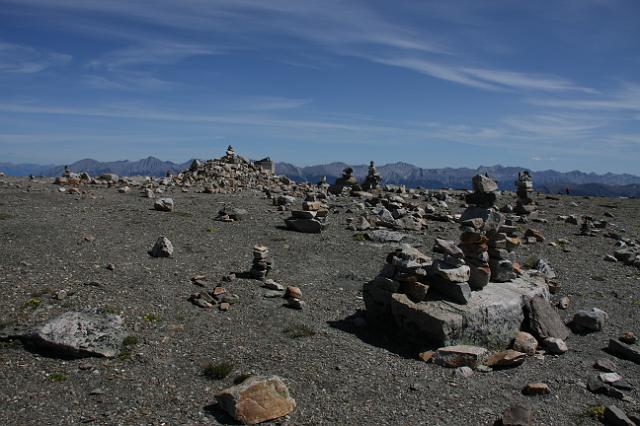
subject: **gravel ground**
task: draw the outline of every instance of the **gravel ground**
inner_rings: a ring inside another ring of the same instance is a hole
[[[361,296],[362,284],[376,275],[393,246],[357,241],[347,227],[345,207],[331,213],[329,228],[321,235],[299,234],[282,228],[287,213],[278,212],[261,193],[251,191],[230,195],[174,192],[168,195],[175,199],[176,211],[169,213],[152,210],[153,201],[140,197],[136,190],[124,195],[107,188],[87,188],[95,196],[62,194],[52,185],[5,177],[0,188],[0,323],[34,325],[65,311],[98,308],[122,314],[129,334],[140,341],[115,359],[62,360],[30,352],[18,342],[0,342],[0,425],[67,425],[83,423],[106,425],[210,425],[231,423],[215,406],[215,392],[232,384],[234,376],[246,373],[275,374],[285,379],[299,407],[280,423],[295,425],[491,425],[512,402],[530,403],[535,412],[535,425],[598,424],[586,413],[590,406],[615,404],[628,413],[638,413],[639,364],[617,359],[618,372],[634,386],[628,403],[589,393],[584,386],[597,358],[613,358],[603,351],[609,339],[629,330],[639,334],[640,269],[602,260],[604,255],[613,251],[615,239],[578,236],[579,227],[555,219],[560,214],[588,214],[617,224],[629,238],[639,238],[638,200],[565,197],[553,201],[539,195],[540,216],[550,222],[530,224],[545,234],[547,242],[523,246],[518,252],[521,259],[537,254],[548,260],[557,273],[560,290],[554,297],[570,296],[572,305],[560,315],[569,319],[578,308],[600,307],[611,316],[604,332],[569,337],[569,352],[561,356],[534,356],[515,369],[476,374],[468,379],[454,376],[453,371],[417,360],[415,349],[370,330],[355,327],[351,318],[364,308]],[[285,308],[282,299],[265,298],[258,281],[243,279],[222,283],[223,275],[249,271],[254,244],[267,245],[275,265],[270,277],[285,285],[300,286],[307,306],[302,312]],[[222,285],[241,299],[227,312],[197,308],[186,299],[200,289],[189,281],[196,274],[206,274],[212,285]],[[455,223],[430,222],[427,230],[412,235],[429,255],[435,237],[457,239],[459,232]],[[249,210],[249,216],[239,223],[214,222],[217,212],[224,204]],[[154,259],[146,253],[161,234],[169,238],[176,249],[172,258]],[[202,374],[207,363],[232,362],[233,372],[222,380],[210,380]],[[521,395],[524,384],[541,381],[550,385],[551,395],[533,397]],[[316,331],[311,337],[289,338],[283,330],[302,323]],[[546,243],[562,238],[569,239],[568,252]],[[513,194],[504,194],[497,204],[514,203]],[[60,301],[52,296],[62,288],[69,294]],[[462,212],[462,201],[449,205],[456,214]],[[333,205],[350,205],[350,198],[338,198]],[[615,219],[604,218],[604,212],[614,213]]]

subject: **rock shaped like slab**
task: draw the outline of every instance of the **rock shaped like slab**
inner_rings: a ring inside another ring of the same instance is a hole
[[[472,297],[472,292],[468,282],[451,282],[446,280],[440,276],[433,276],[430,281],[429,287],[441,296],[455,303],[462,304],[468,304]]]
[[[557,311],[546,298],[537,296],[531,299],[524,308],[527,315],[529,329],[539,338],[542,340],[549,338],[557,338],[565,341],[570,336],[570,330],[566,326],[560,317]]]
[[[91,356],[102,357],[115,357],[120,351],[125,332],[123,328],[123,318],[117,315],[92,312],[67,312],[49,321],[40,327],[22,337],[27,343],[34,345],[37,348],[57,353],[65,357],[87,357]]]
[[[440,348],[435,352],[433,360],[434,363],[445,367],[456,368],[463,366],[474,368],[481,363],[488,351],[484,348],[475,346],[465,345],[457,345],[455,346],[449,346]]]
[[[319,233],[324,229],[325,224],[315,219],[302,219],[290,218],[285,220],[286,226],[290,229],[303,233]]]
[[[399,233],[399,232],[383,230],[373,230],[365,234],[368,240],[375,242],[382,243],[398,243],[403,240],[406,236],[406,234]]]
[[[219,406],[236,420],[243,424],[256,424],[284,416],[296,409],[296,402],[290,395],[288,389],[280,377],[274,376],[269,377],[253,376],[239,384],[223,390],[215,396]]]
[[[407,336],[410,340],[419,345],[434,343],[441,345],[469,344],[502,349],[508,347],[511,341],[518,332],[524,319],[524,305],[536,295],[549,299],[549,292],[543,277],[525,275],[507,283],[490,283],[481,291],[473,292],[468,304],[462,305],[444,300],[431,300],[415,303],[405,295],[380,288],[373,280],[363,288],[364,301],[367,309],[367,314],[372,324],[393,324],[395,331]]]

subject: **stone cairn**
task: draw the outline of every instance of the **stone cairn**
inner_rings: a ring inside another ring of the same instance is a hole
[[[262,245],[256,245],[253,249],[253,261],[252,266],[250,270],[250,276],[255,279],[263,281],[265,280],[267,275],[272,268],[272,261],[269,257],[269,251],[267,247]]]
[[[285,220],[285,223],[288,228],[299,232],[308,233],[319,233],[324,229],[327,224],[326,219],[328,215],[328,211],[323,206],[321,201],[318,201],[314,194],[308,194],[302,205],[302,210],[291,210],[292,216]]]
[[[382,180],[381,176],[377,172],[374,161],[371,161],[369,166],[368,173],[362,186],[363,191],[368,191],[380,188],[380,184]]]
[[[536,211],[536,206],[531,197],[533,190],[533,179],[529,172],[526,170],[518,174],[518,178],[515,184],[517,188],[516,194],[518,198],[514,212],[521,215],[527,215]]]
[[[344,169],[341,177],[336,179],[334,185],[330,186],[329,191],[334,194],[341,194],[344,188],[348,188],[354,190],[359,190],[360,188],[357,179],[353,174],[353,170],[350,166]]]
[[[166,182],[160,184],[175,185],[184,188],[195,187],[206,193],[230,193],[250,189],[269,190],[273,192],[281,192],[289,189],[291,183],[283,177],[275,175],[271,171],[256,164],[244,158],[236,153],[232,146],[229,146],[223,157],[202,162],[194,160],[188,169],[170,178],[166,178]]]
[[[515,278],[514,265],[516,261],[515,249],[521,241],[514,235],[516,228],[512,226],[506,226],[502,215],[493,209],[496,199],[497,184],[491,179],[485,175],[475,175],[472,181],[474,192],[467,195],[466,200],[470,205],[463,213],[461,219],[461,236],[460,247],[464,254],[464,259],[471,265],[470,278],[470,285],[475,289],[483,288],[491,280],[497,282],[509,281]]]
[[[321,180],[318,182],[316,186],[322,191],[327,192],[330,186],[327,181],[327,177],[326,176],[322,176]]]

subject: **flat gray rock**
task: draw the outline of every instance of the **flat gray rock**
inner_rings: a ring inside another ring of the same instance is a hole
[[[393,231],[381,230],[375,230],[365,233],[366,236],[370,241],[382,243],[397,243],[404,239],[407,235],[397,232]]]
[[[22,340],[44,350],[55,352],[67,357],[86,357],[90,356],[103,357],[115,357],[120,351],[125,332],[123,328],[123,318],[117,315],[92,312],[67,312],[47,322],[40,327],[22,336]]]
[[[325,226],[325,224],[315,219],[298,219],[290,218],[285,220],[286,226],[290,229],[292,229],[298,232],[307,233],[320,233]]]

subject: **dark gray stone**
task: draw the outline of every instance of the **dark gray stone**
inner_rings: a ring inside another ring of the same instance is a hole
[[[576,312],[573,318],[573,322],[578,331],[582,332],[601,331],[608,319],[608,314],[603,310],[596,308],[592,308],[588,310],[580,310]]]
[[[570,331],[566,326],[560,317],[557,311],[548,300],[540,296],[532,297],[525,307],[525,310],[529,328],[535,336],[542,340],[549,338],[557,338],[565,341],[570,335]]]
[[[622,342],[616,339],[610,339],[608,346],[608,351],[612,354],[621,358],[640,364],[640,348],[635,345],[629,345]]]

